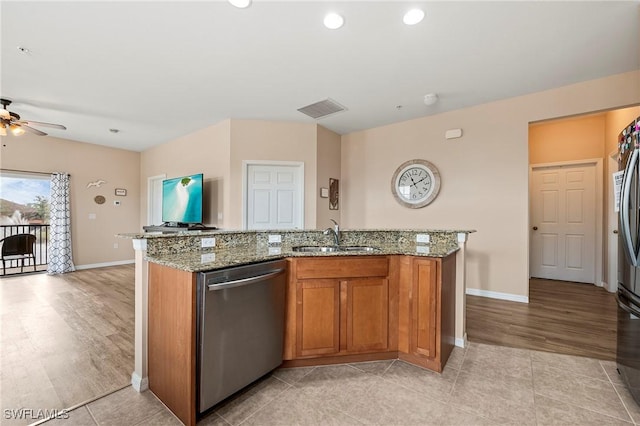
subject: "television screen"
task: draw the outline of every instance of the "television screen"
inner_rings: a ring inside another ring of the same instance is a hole
[[[174,224],[197,224],[202,223],[203,208],[202,204],[203,200],[203,173],[164,180],[162,183],[162,218],[163,222]]]

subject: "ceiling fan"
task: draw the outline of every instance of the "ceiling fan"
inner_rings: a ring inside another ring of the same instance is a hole
[[[19,136],[25,133],[25,130],[39,136],[44,136],[48,134],[30,126],[48,127],[57,129],[66,130],[66,127],[62,125],[35,121],[27,120],[21,120],[19,115],[13,112],[8,111],[7,108],[13,101],[5,99],[0,99],[0,104],[2,104],[2,109],[0,109],[0,136],[7,136],[7,127],[14,136]]]

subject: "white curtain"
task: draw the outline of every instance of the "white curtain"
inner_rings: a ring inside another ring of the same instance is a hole
[[[51,176],[50,213],[50,237],[48,253],[48,267],[47,272],[50,274],[58,274],[75,271],[72,256],[71,227],[70,200],[70,176],[65,173],[53,173]]]

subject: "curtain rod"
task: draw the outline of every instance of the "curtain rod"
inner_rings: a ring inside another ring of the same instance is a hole
[[[0,172],[4,171],[11,172],[29,173],[33,174],[50,175],[54,173],[31,171],[23,170],[9,169],[4,168],[0,169]],[[72,175],[68,174],[66,174],[70,177]]]

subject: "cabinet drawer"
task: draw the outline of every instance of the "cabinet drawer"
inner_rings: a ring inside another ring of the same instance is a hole
[[[386,277],[388,274],[388,258],[385,256],[358,256],[350,257],[333,256],[329,257],[318,257],[301,259],[297,259],[296,268],[296,279],[325,278],[347,278],[370,277]]]

